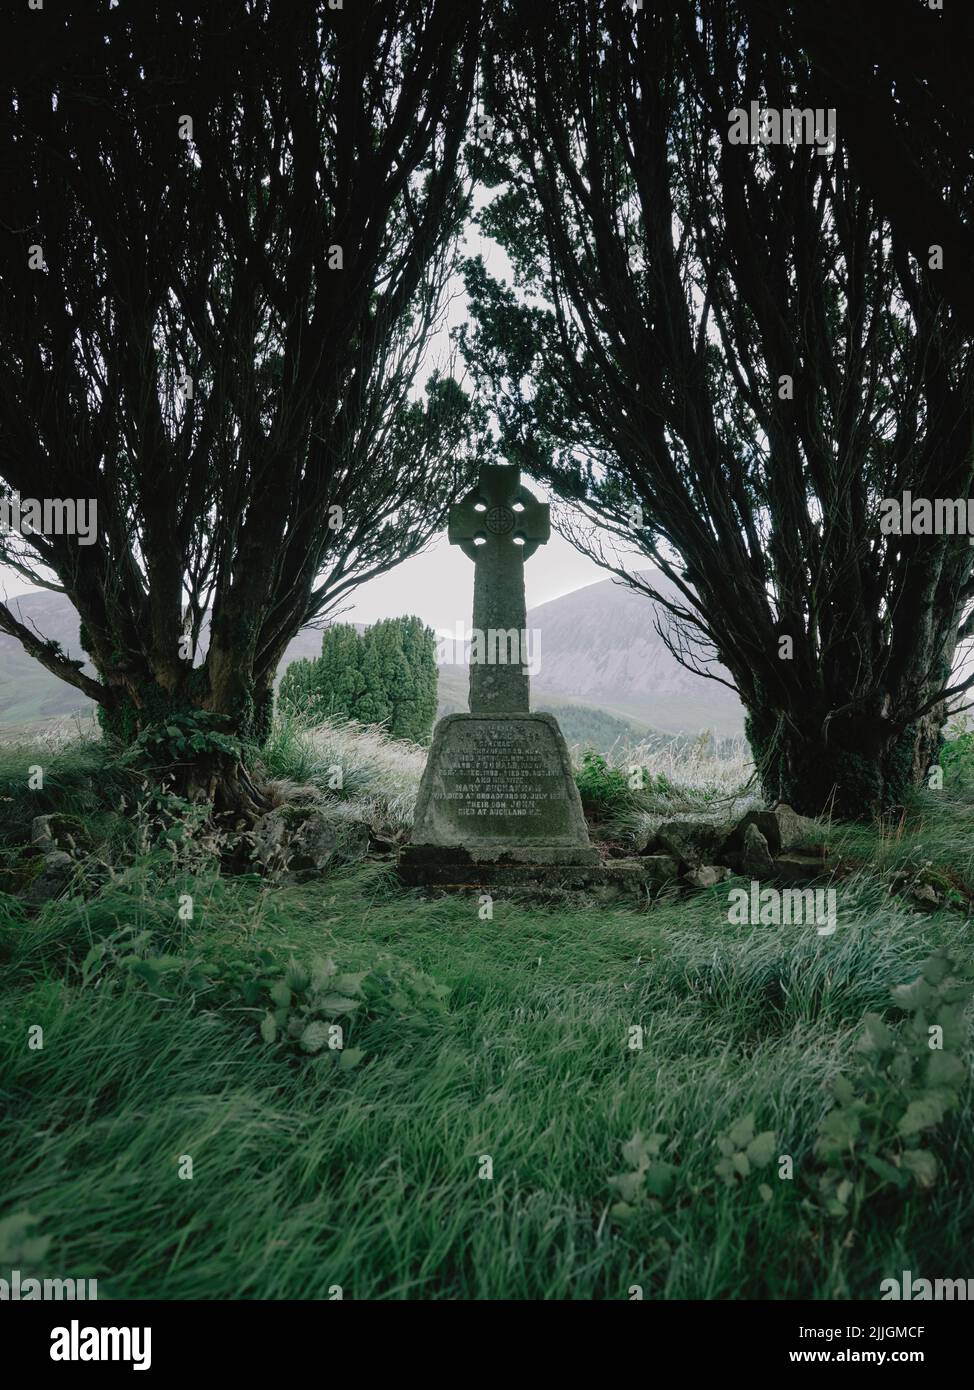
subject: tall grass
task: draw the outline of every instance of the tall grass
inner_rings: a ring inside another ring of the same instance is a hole
[[[96,1278],[120,1297],[325,1297],[334,1283],[355,1298],[623,1298],[633,1282],[657,1297],[876,1297],[881,1279],[900,1270],[962,1274],[973,1234],[971,1100],[940,1137],[941,1182],[931,1193],[900,1196],[865,1213],[851,1241],[807,1203],[814,1186],[812,1147],[832,1076],[850,1062],[863,1012],[883,1008],[891,985],[909,979],[934,944],[964,950],[968,924],[954,913],[921,919],[891,906],[880,885],[863,876],[844,903],[841,930],[828,940],[801,929],[729,928],[720,892],[660,902],[651,910],[540,909],[506,900],[481,921],[477,897],[428,900],[398,891],[385,872],[372,867],[270,894],[255,879],[199,883],[194,922],[178,924],[174,898],[151,876],[106,889],[95,903],[53,904],[35,925],[19,924],[6,980],[2,1030],[4,1213],[28,1208],[52,1240],[50,1268]],[[364,1062],[347,1075],[289,1057],[262,1042],[251,1017],[195,999],[162,1000],[131,980],[82,986],[77,965],[89,943],[121,921],[160,933],[164,948],[206,961],[230,959],[260,944],[286,955],[331,954],[343,970],[365,970],[390,959],[422,970],[448,990],[445,1009],[422,1020],[395,1004],[351,1028],[345,1044],[364,1049]],[[671,1199],[624,1227],[610,1218],[611,1178],[626,1168],[621,1148],[636,1130],[661,1133],[680,1175]],[[730,1190],[715,1176],[718,1137],[749,1111],[795,1161],[797,1181],[775,1181],[773,1201],[761,1201],[755,1181]],[[44,1027],[43,1051],[27,1049],[28,1027]],[[626,1046],[634,1023],[646,1029],[641,1052]],[[192,1180],[177,1177],[181,1155],[193,1158]],[[478,1178],[485,1154],[493,1159],[493,1179]],[[56,953],[47,914],[55,915],[61,950]]]
[[[427,752],[414,744],[388,739],[380,729],[349,721],[331,720],[309,729],[286,713],[279,713],[261,755],[272,776],[309,785],[353,804],[365,820],[381,820],[400,830],[410,825]]]
[[[262,756],[269,771],[276,777],[311,785],[350,802],[365,819],[382,820],[400,832],[410,825],[427,753],[415,745],[386,738],[380,729],[333,719],[310,729],[288,714],[278,714]],[[627,785],[636,771],[642,786],[637,795],[623,795],[612,810],[610,831],[654,828],[667,817],[700,814],[715,818],[741,814],[757,800],[749,751],[742,739],[719,739],[707,732],[694,739],[653,738],[636,743],[618,742],[603,760]],[[587,751],[582,744],[570,748],[575,768],[581,768]],[[334,789],[335,769],[341,770],[341,788]]]
[[[970,920],[956,910],[917,915],[890,896],[870,857],[893,863],[923,855],[962,874],[971,868],[973,797],[960,779],[947,793],[925,795],[891,828],[825,828],[861,852],[862,871],[839,884],[839,931],[825,938],[812,928],[728,926],[726,888],[629,907],[495,900],[486,916],[479,894],[430,898],[400,889],[385,866],[341,869],[318,882],[274,889],[258,878],[184,873],[162,852],[129,863],[95,893],[48,904],[33,918],[0,897],[0,1217],[28,1210],[51,1241],[43,1273],[97,1278],[103,1295],[171,1298],[324,1298],[339,1284],[347,1299],[624,1299],[634,1283],[650,1298],[877,1298],[881,1280],[909,1268],[918,1277],[963,1277],[974,1234],[972,1091],[935,1133],[940,1178],[930,1191],[891,1192],[864,1206],[854,1228],[826,1219],[816,1198],[815,1138],[835,1075],[853,1062],[864,1012],[888,1012],[890,987],[911,979],[932,948],[970,955]],[[188,985],[170,997],[117,968],[86,980],[81,967],[92,945],[129,926],[150,934],[158,949],[215,975],[265,949],[280,959],[332,956],[342,971],[418,970],[445,990],[443,1003],[424,1012],[394,989],[350,1021],[345,1044],[365,1052],[359,1066],[345,1072],[261,1039],[255,1016],[220,992]],[[282,731],[264,755],[275,774],[327,787],[329,766],[343,764],[348,795],[383,807],[406,806],[424,757],[355,729],[328,727],[305,737]],[[668,1195],[626,1223],[613,1216],[613,1178],[627,1169],[623,1148],[636,1131],[658,1135],[677,1176]],[[794,1162],[794,1179],[767,1178],[773,1197],[763,1200],[757,1175],[729,1187],[717,1176],[720,1137],[749,1112]],[[111,774],[96,749],[76,749],[52,782],[81,814]],[[3,764],[22,812],[21,763]],[[180,897],[193,895],[193,920],[179,919]],[[43,1049],[27,1046],[34,1026],[43,1027]],[[643,1027],[642,1049],[628,1047],[634,1025]]]

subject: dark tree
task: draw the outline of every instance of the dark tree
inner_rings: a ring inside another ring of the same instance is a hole
[[[467,267],[478,330],[466,338],[467,357],[497,404],[501,450],[554,487],[623,547],[638,550],[676,585],[680,598],[667,597],[576,526],[572,539],[670,613],[669,639],[684,664],[707,669],[715,654],[732,673],[767,794],[809,811],[861,816],[898,802],[936,754],[955,650],[972,596],[972,551],[965,536],[883,535],[879,503],[900,496],[967,498],[972,476],[972,365],[970,341],[926,258],[920,261],[849,168],[839,119],[837,147],[730,143],[730,113],[736,108],[821,106],[813,74],[728,3],[647,4],[639,11],[582,0],[531,13],[511,4],[489,59],[486,89],[497,129],[484,176],[501,190],[481,219],[511,257],[516,288],[493,282],[479,261]]]
[[[387,727],[390,737],[424,745],[429,743],[438,703],[438,680],[435,633],[416,616],[381,620],[368,628],[364,636],[364,642],[375,650],[377,671],[389,710]]]
[[[0,625],[53,672],[97,700],[106,728],[128,737],[181,711],[207,710],[231,735],[254,740],[266,726],[276,668],[289,639],[308,621],[333,609],[354,587],[423,547],[465,473],[470,406],[453,379],[432,376],[423,395],[415,389],[425,347],[442,311],[470,196],[463,161],[478,45],[478,0],[406,0],[395,6],[361,0],[334,9],[324,0],[125,0],[115,8],[70,2],[8,16],[4,43],[16,59],[0,125],[4,210],[0,232],[0,474],[9,496],[95,499],[97,544],[58,534],[9,536],[2,558],[32,579],[65,592],[78,610],[96,676],[90,677],[0,604]],[[220,762],[191,769],[188,786],[246,811],[260,798],[239,767]],[[205,659],[193,666],[206,612],[212,615]]]
[[[974,86],[970,79],[970,56],[974,46],[974,5],[951,0],[938,9],[925,0],[824,0],[746,0],[745,10],[760,42],[785,48],[809,66],[818,100],[836,109],[853,175],[869,190],[906,247],[918,261],[926,262],[931,244],[943,247],[943,267],[939,278],[941,293],[970,334],[974,329],[974,225],[970,219],[974,195]]]
[[[310,727],[334,716],[352,719],[355,707],[365,688],[362,672],[362,642],[355,625],[348,623],[334,623],[323,631],[320,655],[315,659],[298,659],[288,664],[280,685],[279,702],[281,709]]]

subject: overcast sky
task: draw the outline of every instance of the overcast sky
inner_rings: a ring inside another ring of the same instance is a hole
[[[470,625],[472,614],[474,565],[456,546],[449,545],[444,532],[427,550],[357,589],[348,599],[349,608],[341,614],[343,620],[370,624],[382,618],[414,614],[436,629],[454,631],[458,621]],[[550,542],[525,563],[526,598],[529,608],[588,584],[609,578],[608,574],[578,552],[553,531]],[[0,565],[0,597],[7,599],[26,593],[30,586],[18,573]],[[533,491],[542,496],[546,492],[529,481]]]
[[[454,631],[457,621],[470,625],[472,614],[474,564],[455,546],[451,546],[444,535],[436,540],[429,550],[363,586],[352,595],[354,605],[346,620],[369,623],[384,617],[414,614],[436,629]],[[529,608],[588,584],[609,578],[608,574],[576,551],[559,535],[552,533],[551,540],[525,563],[525,589]],[[535,486],[531,489],[540,494],[542,490]]]

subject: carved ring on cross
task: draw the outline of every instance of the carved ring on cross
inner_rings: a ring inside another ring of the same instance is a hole
[[[497,537],[497,557],[516,546],[525,560],[550,538],[549,504],[540,502],[529,489],[520,483],[519,468],[508,465],[485,465],[481,470],[478,485],[469,491],[464,498],[450,509],[448,532],[450,543],[458,545],[469,558],[478,561],[480,547],[491,537]]]
[[[487,511],[485,519],[488,530],[495,534],[505,534],[513,528],[515,520],[515,514],[511,508],[502,505],[492,507]]]

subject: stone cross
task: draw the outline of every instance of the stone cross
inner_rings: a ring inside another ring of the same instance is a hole
[[[528,655],[523,564],[550,535],[549,508],[522,485],[517,466],[486,465],[481,468],[479,483],[449,512],[448,536],[451,544],[457,544],[475,563],[475,570],[469,706],[471,714],[529,712],[529,678],[524,666]]]

